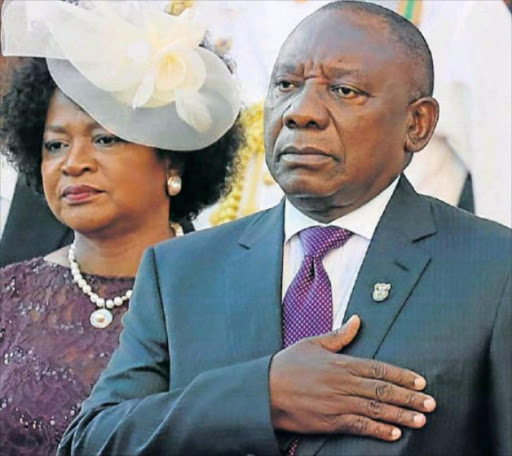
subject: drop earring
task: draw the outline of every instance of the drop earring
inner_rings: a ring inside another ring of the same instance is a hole
[[[167,181],[167,187],[168,193],[171,197],[179,194],[182,188],[182,180],[180,176],[178,175],[173,175],[175,176],[170,176]]]

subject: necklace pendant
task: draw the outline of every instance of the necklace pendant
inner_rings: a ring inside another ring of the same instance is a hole
[[[107,327],[112,322],[113,318],[112,313],[108,309],[102,308],[93,312],[90,316],[90,322],[92,326],[99,329],[103,329]]]

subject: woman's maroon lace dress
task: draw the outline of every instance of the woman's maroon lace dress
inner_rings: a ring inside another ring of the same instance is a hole
[[[90,315],[96,308],[72,281],[70,269],[36,258],[0,269],[0,452],[1,456],[18,455],[41,455],[54,454],[62,434],[88,395],[118,344],[118,338],[122,328],[121,319],[128,307],[127,303],[113,309],[114,320],[106,329],[96,329],[89,322]],[[126,290],[133,287],[133,278],[108,278],[84,274],[84,278],[100,296],[109,297],[123,295]]]

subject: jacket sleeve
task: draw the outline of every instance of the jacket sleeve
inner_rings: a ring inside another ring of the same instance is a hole
[[[153,249],[149,249],[145,254],[138,272],[129,312],[125,314],[119,346],[88,400],[84,402],[81,412],[66,431],[58,451],[58,455],[150,455],[161,454],[186,455],[279,454],[276,438],[271,424],[268,374],[271,360],[271,356],[203,372],[183,389],[170,389],[170,376],[172,371],[165,320],[159,288],[157,268]]]
[[[493,433],[492,443],[493,449],[493,454],[503,456],[512,454],[512,402],[512,307],[511,276],[509,276],[503,292],[496,316],[490,347],[490,393],[491,409],[489,415],[489,426]]]

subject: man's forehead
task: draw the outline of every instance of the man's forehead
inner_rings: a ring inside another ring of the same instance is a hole
[[[290,67],[298,64],[302,61],[313,59],[317,61],[328,60],[352,60],[358,57],[372,56],[372,58],[387,59],[396,55],[396,47],[389,38],[388,25],[370,15],[359,15],[343,14],[337,11],[329,11],[327,12],[318,12],[307,18],[295,29],[284,43],[276,60],[276,67]]]
[[[372,33],[372,30],[358,27],[346,27],[342,29],[330,30],[325,28],[315,29],[309,33],[307,28],[302,30],[297,29],[283,46],[276,60],[274,72],[303,72],[306,68],[319,67],[333,77],[342,77],[348,75],[359,77],[366,71],[392,63],[396,63],[403,58],[396,51],[396,47],[379,38],[379,34]]]
[[[390,27],[389,23],[381,17],[367,12],[361,11],[356,12],[349,9],[329,10],[320,9],[306,17],[292,32],[290,35],[291,36],[298,32],[311,33],[315,31],[324,32],[332,32],[344,27],[351,27],[365,31],[372,30],[381,34],[381,38],[385,38],[389,35]]]

